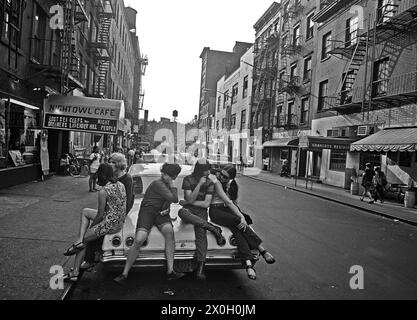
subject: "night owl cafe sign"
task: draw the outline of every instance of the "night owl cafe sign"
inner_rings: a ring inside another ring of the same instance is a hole
[[[124,102],[120,100],[102,99],[84,97],[53,95],[44,100],[44,128],[89,132],[104,134],[117,134],[118,129],[123,130],[124,108]]]

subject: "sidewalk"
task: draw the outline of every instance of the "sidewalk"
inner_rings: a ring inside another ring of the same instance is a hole
[[[400,203],[387,200],[382,204],[378,203],[370,204],[366,201],[360,201],[360,196],[351,195],[349,190],[318,183],[314,183],[308,182],[308,188],[306,188],[306,181],[297,179],[297,184],[295,187],[295,179],[280,177],[278,174],[264,171],[259,172],[259,173],[252,168],[246,168],[242,174],[242,175],[248,178],[262,181],[283,187],[288,189],[318,197],[345,205],[374,214],[406,223],[417,226],[417,208],[406,208]]]
[[[77,235],[81,209],[85,207],[95,208],[97,204],[97,193],[88,193],[88,178],[80,178],[57,176],[53,176],[43,182],[35,181],[4,189],[0,189],[0,249],[1,255],[0,262],[0,300],[57,300],[64,291],[60,289],[52,290],[49,285],[50,279],[53,275],[49,272],[52,266],[63,266],[67,272],[74,259],[63,256],[63,252],[74,240]]]

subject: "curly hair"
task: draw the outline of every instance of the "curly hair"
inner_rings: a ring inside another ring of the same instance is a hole
[[[117,153],[112,153],[109,158],[109,161],[111,161],[115,163],[115,167],[120,170],[125,170],[127,167],[127,161],[125,155],[121,153],[115,152]]]
[[[181,171],[181,169],[180,165],[176,164],[168,163],[164,163],[161,169],[161,172],[166,174],[172,178],[177,176]]]

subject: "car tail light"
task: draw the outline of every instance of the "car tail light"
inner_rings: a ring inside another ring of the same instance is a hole
[[[237,246],[237,243],[235,238],[233,234],[231,237],[230,235],[229,241],[230,245],[235,246]]]
[[[129,247],[133,245],[134,243],[134,238],[132,237],[128,237],[126,240],[126,246],[130,246]]]
[[[118,247],[120,246],[122,242],[120,237],[118,236],[114,236],[111,241],[111,242],[114,247]]]

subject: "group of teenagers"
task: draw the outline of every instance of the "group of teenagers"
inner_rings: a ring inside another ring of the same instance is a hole
[[[222,246],[227,242],[222,234],[222,229],[214,224],[229,228],[234,235],[241,260],[249,279],[256,280],[256,273],[254,266],[254,255],[252,251],[257,249],[267,264],[271,264],[275,262],[274,256],[262,246],[262,240],[248,223],[252,223],[246,214],[242,213],[237,204],[238,186],[235,180],[236,176],[236,169],[234,165],[227,165],[211,174],[211,165],[204,159],[200,159],[195,164],[192,174],[184,177],[182,185],[185,199],[179,200],[177,189],[174,185],[174,181],[181,171],[180,165],[172,163],[164,163],[161,168],[161,177],[153,181],[146,190],[140,206],[136,228],[135,240],[130,250],[122,273],[113,280],[122,285],[126,283],[129,272],[137,257],[153,226],[157,226],[165,240],[165,252],[167,271],[167,280],[181,279],[185,274],[174,270],[175,236],[170,213],[170,204],[179,203],[182,207],[177,214],[184,222],[194,224],[196,252],[196,267],[195,271],[197,279],[206,280],[205,263],[207,252],[207,231],[211,232],[214,236],[218,245]],[[98,184],[103,188],[98,192],[98,209],[84,208],[80,216],[80,225],[77,239],[63,254],[67,256],[75,255],[74,266],[62,279],[70,281],[78,281],[80,269],[91,269],[95,262],[95,254],[101,247],[102,241],[105,235],[117,233],[121,230],[126,216],[132,208],[134,202],[133,183],[132,177],[126,172],[126,157],[120,153],[112,153],[109,158],[108,163],[101,163],[97,171]],[[209,215],[211,222],[207,222]]]

